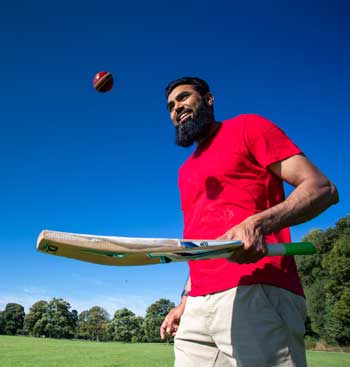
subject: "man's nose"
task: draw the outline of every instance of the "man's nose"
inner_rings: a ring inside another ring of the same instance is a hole
[[[182,104],[177,104],[175,108],[175,110],[177,114],[183,111],[184,108]]]

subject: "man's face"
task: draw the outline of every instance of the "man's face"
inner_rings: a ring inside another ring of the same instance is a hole
[[[194,142],[203,138],[210,131],[210,126],[214,119],[211,107],[213,99],[210,93],[206,97],[202,97],[191,85],[180,85],[172,90],[168,97],[168,104],[167,104],[171,119],[176,129],[176,143],[181,146],[186,147],[191,146]]]

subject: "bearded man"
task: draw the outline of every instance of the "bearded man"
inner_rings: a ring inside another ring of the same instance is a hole
[[[305,298],[293,256],[265,257],[267,243],[291,242],[289,227],[312,219],[338,201],[337,189],[285,134],[280,128],[266,118],[253,114],[243,114],[221,122],[216,120],[214,114],[214,98],[206,82],[196,77],[184,77],[173,81],[166,87],[167,107],[176,130],[176,141],[179,146],[188,147],[195,143],[197,147],[179,170],[179,184],[184,221],[184,239],[226,239],[242,241],[243,247],[228,259],[197,260],[189,262],[190,273],[179,305],[169,312],[160,328],[161,338],[165,338],[167,333],[175,337],[175,367],[188,367],[239,366],[243,367],[306,366],[304,339],[304,323],[306,315]],[[283,181],[295,187],[290,195],[285,199]]]

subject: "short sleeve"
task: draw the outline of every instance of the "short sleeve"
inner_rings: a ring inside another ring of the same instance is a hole
[[[248,150],[262,167],[266,168],[270,165],[276,162],[281,161],[295,155],[303,153],[295,143],[286,135],[284,131],[272,122],[262,116],[250,114],[245,116],[245,132],[244,136],[246,145]]]

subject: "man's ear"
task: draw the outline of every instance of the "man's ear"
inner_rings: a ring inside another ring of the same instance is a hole
[[[214,96],[209,92],[208,92],[205,97],[206,101],[209,106],[213,106],[214,100]]]

